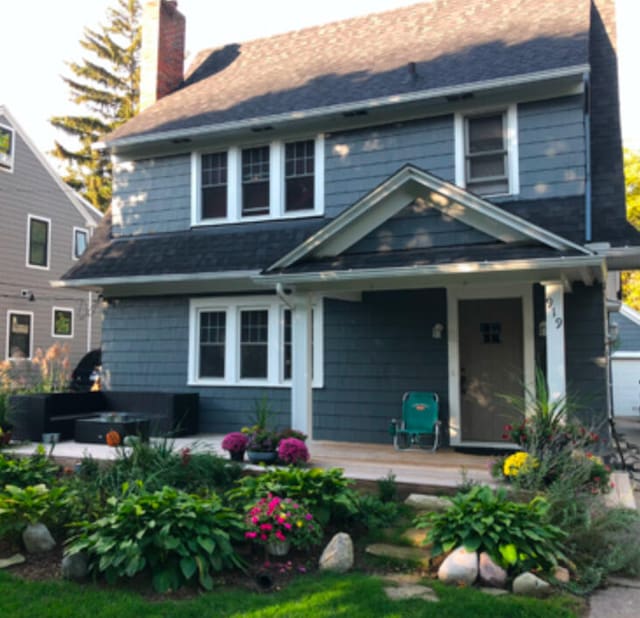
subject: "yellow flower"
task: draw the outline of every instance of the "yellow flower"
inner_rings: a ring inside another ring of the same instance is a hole
[[[297,527],[300,528],[304,525],[302,520],[297,520],[296,523]]]
[[[539,465],[539,462],[524,451],[520,451],[513,454],[506,458],[503,464],[503,474],[508,477],[512,476],[513,477],[517,476],[522,471],[526,471]]]

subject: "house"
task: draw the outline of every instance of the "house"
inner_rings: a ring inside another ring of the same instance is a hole
[[[201,431],[234,431],[251,420],[255,401],[267,396],[280,424],[306,431],[316,439],[389,443],[388,422],[399,415],[403,392],[412,390],[437,392],[448,441],[456,447],[501,445],[504,424],[518,417],[502,395],[521,395],[534,384],[537,365],[545,371],[554,400],[577,390],[591,402],[586,421],[602,427],[608,413],[608,343],[605,288],[610,273],[640,265],[638,235],[625,221],[613,0],[433,0],[394,10],[201,52],[183,77],[184,19],[174,2],[147,2],[143,33],[142,112],[104,139],[115,161],[115,188],[108,231],[56,285],[100,291],[108,302],[104,322],[102,357],[111,389],[168,389],[199,392]]]
[[[53,289],[50,284],[51,280],[58,279],[78,261],[86,249],[93,232],[103,215],[66,186],[7,108],[0,104],[0,209],[4,217],[0,230],[0,360],[32,358],[38,348],[45,350],[57,342],[68,345],[70,362],[75,363],[88,351],[100,345],[101,324],[98,298],[95,293],[76,289]]]
[[[619,417],[633,417],[638,418],[640,414],[640,313],[626,304],[621,304],[619,311],[610,314],[610,321],[612,328],[613,339],[611,359],[612,399],[614,416]]]

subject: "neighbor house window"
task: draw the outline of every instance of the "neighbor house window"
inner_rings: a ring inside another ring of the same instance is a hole
[[[291,378],[292,341],[292,313],[275,297],[239,297],[231,298],[192,299],[190,311],[190,328],[189,383],[201,385],[217,385],[274,386],[289,385]],[[317,302],[312,313],[312,331],[313,367],[322,367],[322,314],[321,301]],[[322,386],[321,370],[313,373],[313,386]]]
[[[275,141],[267,145],[246,148],[232,147],[224,152],[192,153],[192,224],[208,224],[234,223],[249,219],[255,220],[310,216],[324,214],[324,139],[322,135],[315,138],[292,142]]]
[[[9,171],[9,172],[13,171],[14,163],[15,135],[14,130],[10,127],[0,124],[0,170]]]
[[[31,358],[32,342],[32,329],[33,313],[8,312],[7,357],[13,359],[26,359]]]
[[[56,337],[73,337],[73,309],[54,307],[52,311],[52,335]]]
[[[28,221],[27,258],[27,264],[32,267],[45,268],[49,268],[49,238],[50,222],[48,219],[40,218],[29,215]]]
[[[77,259],[85,252],[88,245],[88,232],[86,229],[78,228],[74,228],[73,233],[73,255],[74,259]]]
[[[517,108],[513,106],[506,110],[502,110],[476,114],[456,115],[456,183],[481,196],[494,196],[518,193],[517,132]]]

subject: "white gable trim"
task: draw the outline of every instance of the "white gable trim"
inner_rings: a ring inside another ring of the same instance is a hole
[[[428,205],[476,229],[505,242],[532,240],[558,250],[575,250],[586,255],[594,255],[590,251],[508,212],[473,194],[412,165],[406,165],[315,234],[271,266],[266,271],[287,267],[307,256],[325,257],[338,255],[416,199],[426,199]]]

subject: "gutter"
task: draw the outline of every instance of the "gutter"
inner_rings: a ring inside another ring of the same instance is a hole
[[[591,125],[590,120],[591,108],[589,76],[585,71],[583,78],[585,97],[584,129],[585,133],[585,242],[588,243],[592,241],[592,200],[591,189],[592,185],[591,172]]]
[[[95,143],[92,148],[101,149],[142,145],[158,141],[197,137],[207,134],[212,136],[219,133],[235,131],[261,125],[283,124],[298,120],[318,118],[334,114],[339,114],[365,108],[369,109],[418,102],[442,97],[446,97],[468,92],[526,85],[540,81],[582,76],[590,70],[588,63],[563,68],[474,82],[469,82],[453,86],[423,90],[411,93],[381,97],[284,113],[239,120],[165,131],[157,131]]]

